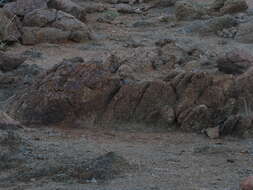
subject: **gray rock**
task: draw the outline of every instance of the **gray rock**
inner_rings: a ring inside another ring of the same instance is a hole
[[[23,28],[22,44],[34,44],[46,42],[53,43],[63,42],[68,40],[72,40],[76,42],[85,41],[90,39],[90,31],[86,24],[77,19],[73,16],[67,13],[53,9],[39,9],[25,15],[24,20],[24,25],[27,26]]]
[[[7,130],[19,128],[21,127],[21,124],[17,121],[16,121],[10,117],[4,112],[0,111],[0,130],[4,130],[3,129]]]
[[[224,14],[232,14],[240,12],[245,12],[248,8],[248,6],[246,0],[226,0],[223,6],[220,10],[221,13]]]
[[[220,71],[227,74],[241,74],[245,72],[251,67],[253,66],[253,56],[248,52],[241,49],[235,49],[218,58],[217,63],[218,63],[217,66]]]
[[[236,33],[235,40],[242,43],[253,43],[253,23],[251,20],[250,22],[244,23],[239,25],[237,35]]]
[[[68,13],[72,15],[78,19],[84,22],[86,21],[86,10],[77,4],[70,0],[49,0],[48,4],[49,8],[54,8],[52,9],[60,10],[64,12]]]
[[[210,138],[212,139],[216,139],[220,137],[220,131],[219,127],[216,127],[212,128],[207,128],[205,131],[206,135]]]
[[[18,20],[14,15],[7,13],[4,9],[0,9],[0,41],[6,41],[13,42],[18,41],[21,35],[18,28],[17,24]]]
[[[180,29],[179,28],[179,32],[184,33],[197,33],[202,35],[213,34],[218,34],[218,32],[224,30],[222,29],[230,28],[236,26],[237,26],[237,21],[231,16],[225,15],[227,16],[216,17],[208,20],[202,21],[195,21],[187,25]]]
[[[18,15],[23,16],[30,12],[31,12],[37,9],[42,9],[47,8],[47,0],[17,0],[16,2],[16,6],[13,5],[14,8],[16,8],[16,10],[13,10],[14,13]]]
[[[21,64],[25,62],[26,58],[24,56],[20,55],[13,54],[1,52],[0,50],[0,70],[4,72],[12,71],[13,70],[20,66]]]
[[[57,10],[53,9],[39,9],[34,11],[33,11],[25,15],[24,18],[23,22],[24,26],[44,27],[48,25],[48,24],[53,22],[54,21],[55,21],[57,13]]]
[[[189,20],[200,19],[206,14],[204,6],[201,5],[195,2],[191,1],[187,1],[183,0],[185,1],[177,1],[175,5],[175,10],[176,18],[179,20]]]

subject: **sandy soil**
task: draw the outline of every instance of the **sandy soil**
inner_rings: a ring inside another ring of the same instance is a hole
[[[239,190],[239,181],[246,176],[253,172],[252,167],[253,156],[252,139],[243,140],[229,137],[224,139],[212,140],[200,135],[192,134],[187,134],[175,132],[171,133],[156,133],[134,132],[94,129],[74,129],[44,128],[42,129],[28,129],[24,134],[27,139],[30,139],[34,146],[39,148],[33,152],[36,154],[39,152],[46,158],[53,158],[59,161],[64,158],[73,159],[92,158],[111,151],[115,152],[126,158],[128,162],[139,167],[136,171],[129,172],[112,180],[102,184],[93,183],[81,184],[57,183],[46,179],[24,183],[19,183],[13,184],[14,187],[5,189],[48,190],[54,190],[58,189],[65,190],[147,190],[228,190]]]

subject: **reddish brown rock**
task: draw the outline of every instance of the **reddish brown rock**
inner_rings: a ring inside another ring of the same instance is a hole
[[[241,182],[240,187],[241,190],[253,190],[253,176],[250,176],[248,177]]]
[[[12,99],[15,100],[9,106],[9,113],[22,122],[29,124],[50,124],[70,120],[78,117],[92,121],[96,121],[107,105],[113,95],[120,87],[120,80],[116,78],[112,78],[106,70],[101,66],[93,64],[75,64],[68,62],[64,62],[59,64],[41,76],[34,84],[31,88],[24,92],[22,96],[18,95]]]
[[[220,129],[221,135],[234,134],[239,131],[241,135],[245,131],[251,129],[251,107],[249,107],[245,113],[245,106],[241,100],[242,97],[252,97],[251,87],[253,79],[252,78],[251,70],[237,77],[230,75],[220,75],[202,72],[177,72],[171,73],[163,80],[156,78],[152,78],[148,80],[140,80],[143,75],[139,75],[139,80],[124,78],[121,72],[121,60],[114,56],[111,56],[102,63],[98,64],[91,62],[79,62],[67,60],[51,69],[45,73],[29,88],[25,92],[17,94],[10,102],[7,108],[9,114],[23,123],[28,124],[48,124],[72,122],[79,121],[83,123],[95,124],[108,126],[116,124],[127,124],[135,123],[149,125],[160,127],[178,127],[185,131],[194,131],[199,132],[207,128],[213,128]],[[156,72],[156,70],[145,70],[145,72]],[[131,65],[124,61],[124,65]],[[148,73],[146,76],[152,75],[152,73]],[[137,75],[134,71],[132,74]],[[250,100],[249,105],[252,105]]]

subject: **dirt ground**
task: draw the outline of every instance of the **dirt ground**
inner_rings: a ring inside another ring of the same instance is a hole
[[[137,170],[125,173],[123,175],[105,183],[100,183],[92,182],[84,184],[78,184],[67,182],[53,182],[47,179],[33,180],[29,182],[23,183],[16,182],[12,187],[0,189],[53,190],[126,190],[229,190],[239,190],[239,181],[253,172],[251,165],[253,160],[252,139],[243,140],[230,137],[223,139],[211,140],[201,135],[177,132],[165,133],[135,132],[95,129],[72,129],[44,128],[42,129],[28,129],[24,132],[24,136],[31,141],[36,148],[32,154],[40,154],[41,157],[57,159],[60,162],[62,158],[71,159],[85,159],[95,157],[111,151],[115,152],[127,159],[130,164],[137,165]]]

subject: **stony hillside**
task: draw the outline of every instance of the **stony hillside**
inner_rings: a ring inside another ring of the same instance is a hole
[[[0,168],[4,168],[0,175],[0,187],[7,189],[111,189],[119,190],[150,189],[239,189],[239,183],[242,178],[252,174],[252,168],[249,167],[252,161],[251,139],[253,135],[253,35],[253,3],[249,0],[85,0],[0,0],[0,146],[3,150],[0,156]],[[97,136],[92,140],[89,135]],[[198,174],[193,173],[198,167]],[[131,139],[124,138],[124,134]]]

